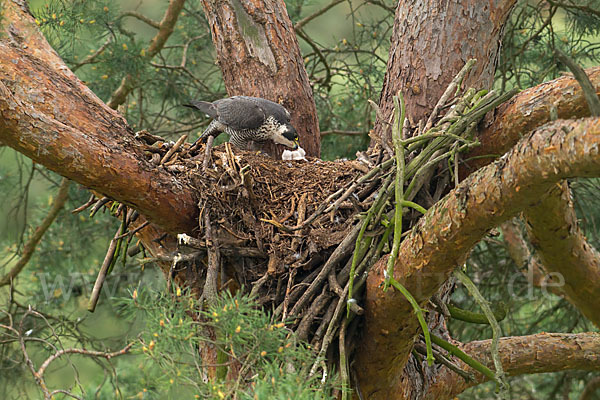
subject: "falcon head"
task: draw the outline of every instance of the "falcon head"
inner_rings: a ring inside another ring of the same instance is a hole
[[[299,138],[295,129],[289,122],[289,121],[282,123],[278,121],[279,125],[277,129],[273,132],[272,140],[276,143],[284,145],[291,148],[294,150],[298,149],[299,143],[298,145]]]
[[[252,98],[240,96],[236,96],[235,98],[251,99],[256,102],[258,107],[264,114],[265,119],[264,123],[268,124],[271,128],[271,139],[276,143],[284,145],[293,149],[297,149],[299,139],[296,130],[290,123],[291,117],[290,113],[281,105],[262,98]]]

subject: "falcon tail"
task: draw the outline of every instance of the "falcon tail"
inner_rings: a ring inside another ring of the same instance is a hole
[[[207,115],[213,118],[217,116],[217,112],[216,108],[213,103],[202,101],[191,100],[189,104],[183,104],[184,106],[197,109],[201,111]]]

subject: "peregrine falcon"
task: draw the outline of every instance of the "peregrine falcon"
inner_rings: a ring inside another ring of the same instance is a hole
[[[192,101],[186,106],[198,109],[214,119],[194,144],[211,136],[217,136],[223,132],[227,133],[230,137],[229,141],[238,148],[248,150],[252,141],[259,142],[272,141],[294,149],[298,148],[298,137],[295,129],[290,123],[290,113],[282,106],[266,99],[244,96],[235,96],[218,100],[211,103],[202,101]]]

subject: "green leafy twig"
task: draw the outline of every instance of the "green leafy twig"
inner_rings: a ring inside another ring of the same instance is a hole
[[[489,324],[489,321],[485,315],[485,314],[470,311],[459,308],[450,304],[446,304],[451,317],[455,319],[471,323],[480,324]],[[506,318],[507,312],[506,307],[504,304],[500,304],[498,308],[493,311],[495,320],[499,322]]]
[[[371,221],[373,216],[379,208],[384,206],[385,202],[385,197],[384,195],[387,191],[388,186],[391,184],[391,176],[389,176],[384,183],[379,192],[379,196],[375,202],[368,211],[364,219],[356,240],[351,267],[349,275],[349,280],[348,299],[352,299],[354,280],[356,272],[356,267],[361,258],[360,254],[365,252],[361,252],[361,247],[363,243],[363,239],[365,232]],[[347,316],[350,316],[350,306],[348,303],[347,308]]]

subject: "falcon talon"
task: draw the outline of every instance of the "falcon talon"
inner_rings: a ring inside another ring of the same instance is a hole
[[[217,100],[211,103],[202,101],[192,101],[184,106],[197,109],[206,114],[213,119],[201,136],[192,145],[192,149],[200,142],[211,136],[215,137],[224,132],[230,135],[229,142],[243,150],[250,150],[251,142],[265,142],[272,141],[286,146],[295,150],[299,147],[298,143],[299,139],[296,130],[290,123],[290,113],[282,106],[266,99],[244,96],[233,96],[233,97]]]

